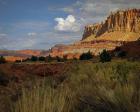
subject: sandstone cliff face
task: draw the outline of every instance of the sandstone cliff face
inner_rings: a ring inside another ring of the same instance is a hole
[[[95,24],[86,26],[85,29],[82,40],[87,39],[88,37],[92,38],[90,40],[94,39],[95,38],[102,37],[106,32],[106,35],[113,32],[117,32],[118,36],[119,36],[122,38],[128,35],[127,33],[129,32],[130,34],[130,32],[134,34],[138,34],[139,37],[140,35],[139,36],[140,32],[140,9],[133,9],[129,10],[123,11],[118,11],[115,13],[111,13],[109,17],[105,20],[105,22],[100,23],[102,24]],[[123,35],[123,37],[122,36],[121,34],[119,35],[119,32],[126,34],[126,35]],[[112,35],[112,39],[113,41],[113,37]],[[92,36],[92,37],[89,36],[93,35]],[[116,37],[115,40],[116,42]],[[132,36],[131,38],[133,38]]]
[[[89,51],[94,55],[96,56],[100,54],[98,53],[101,53],[104,49],[108,50],[112,50],[116,48],[117,46],[121,46],[123,44],[122,42],[108,41],[93,41],[89,42],[82,42],[78,43],[65,46],[56,46],[58,47],[54,46],[51,50],[50,55],[53,57],[60,56],[58,57],[62,57],[66,56],[68,58],[66,59],[79,58],[82,53],[85,53]]]
[[[115,13],[111,13],[110,16],[108,16],[106,20],[100,24],[95,24],[86,26],[85,29],[82,40],[76,43],[69,45],[65,46],[61,45],[62,46],[56,46],[51,49],[50,55],[54,57],[57,56],[64,57],[62,56],[67,56],[68,59],[75,58],[79,58],[80,54],[84,53],[89,51],[93,53],[93,55],[99,55],[100,52],[105,49],[110,51],[115,49],[117,46],[121,46],[129,41],[129,42],[138,40],[140,37],[140,9],[133,9],[129,10],[123,11],[118,11]]]

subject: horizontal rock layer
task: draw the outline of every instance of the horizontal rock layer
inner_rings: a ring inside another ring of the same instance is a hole
[[[61,45],[53,47],[50,52],[50,55],[54,57],[56,56],[60,56],[61,57],[65,56],[70,59],[73,58],[79,58],[80,55],[85,52],[91,51],[93,54],[94,55],[99,55],[100,51],[101,53],[103,49],[110,50],[112,50],[116,48],[117,46],[121,46],[125,43],[133,41],[137,41],[140,37],[140,9],[131,9],[127,10],[120,10],[114,13],[111,13],[110,16],[108,16],[106,20],[100,24],[95,24],[86,26],[85,29],[82,40],[78,42],[71,45]]]
[[[95,24],[86,26],[85,29],[82,40],[84,40],[88,38],[89,36],[90,38],[89,40],[93,40],[96,38],[103,37],[101,36],[105,34],[108,36],[111,36],[106,34],[108,34],[108,33],[117,32],[119,40],[121,40],[122,36],[122,33],[126,35],[123,35],[123,37],[127,36],[129,32],[133,33],[135,38],[136,34],[138,35],[137,38],[139,38],[140,34],[140,9],[132,9],[130,10],[122,11],[120,10],[115,13],[111,13],[110,16],[108,16],[106,20],[100,24]],[[111,37],[113,38],[108,40],[115,40],[116,42],[116,38]],[[127,41],[127,38],[126,40],[122,39],[124,40],[122,41]],[[131,36],[132,40],[134,40],[133,37],[132,38]],[[93,37],[91,38],[90,36],[91,36]],[[120,35],[119,33],[120,31]],[[131,40],[130,38],[129,40]]]

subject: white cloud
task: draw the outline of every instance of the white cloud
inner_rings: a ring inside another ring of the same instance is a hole
[[[64,8],[60,8],[65,10],[63,10],[66,14],[67,13],[74,15],[80,22],[78,23],[80,23],[82,27],[88,24],[91,24],[103,21],[110,13],[111,11],[115,11],[119,9],[137,8],[140,8],[140,0],[77,0],[75,3],[69,6],[65,6]],[[71,11],[65,9],[70,9],[74,10],[70,12]],[[83,19],[81,22],[80,19],[83,18]]]
[[[2,33],[0,33],[0,37],[6,37],[7,35],[8,34]]]
[[[36,36],[38,34],[34,32],[30,32],[26,35],[31,36]]]
[[[68,15],[67,18],[55,18],[55,20],[57,23],[56,27],[55,25],[55,30],[62,31],[67,31],[76,32],[80,30],[80,23],[79,25],[77,20],[76,22],[76,18],[72,15]]]

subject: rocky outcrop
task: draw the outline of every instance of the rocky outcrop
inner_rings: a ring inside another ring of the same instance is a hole
[[[13,62],[17,60],[22,60],[28,58],[30,58],[32,56],[39,56],[37,57],[42,56],[48,56],[49,55],[49,51],[45,50],[0,50],[0,56],[4,56],[5,57],[7,61]]]
[[[126,11],[120,10],[114,13],[111,13],[110,16],[108,16],[106,20],[100,24],[95,24],[86,26],[85,29],[82,40],[84,40],[90,37],[90,40],[91,41],[93,39],[101,37],[102,40],[102,35],[106,34],[107,36],[104,37],[110,36],[111,36],[112,35],[108,35],[109,34],[113,32],[117,32],[118,36],[120,36],[120,40],[119,38],[120,41],[122,37],[123,39],[123,41],[125,41],[123,37],[127,36],[128,34],[129,33],[134,34],[134,39],[135,37],[134,41],[136,38],[135,39],[137,33],[137,37],[139,37],[140,33],[140,9],[132,9],[130,10],[124,10]],[[114,37],[112,36],[112,39],[108,39],[111,40],[115,40],[116,42],[116,38],[113,38]],[[122,33],[126,35],[124,35],[122,36]],[[132,39],[133,41],[133,36],[131,37]],[[111,34],[113,35],[117,35],[115,34]],[[126,40],[127,42],[127,37]],[[119,33],[120,31],[120,35]],[[89,36],[93,36],[91,37]]]
[[[110,50],[110,51],[115,49],[118,45],[119,47],[121,46],[129,41],[129,42],[138,40],[140,37],[140,9],[131,9],[127,10],[120,10],[114,13],[111,13],[110,16],[108,16],[106,20],[100,24],[95,24],[86,26],[85,29],[82,40],[73,44],[69,45],[61,45],[53,47],[50,52],[50,55],[54,57],[56,56],[60,56],[61,57],[65,56],[70,59],[73,58],[79,58],[80,54],[84,53],[89,51],[93,53],[93,55],[99,55],[100,51],[101,53],[103,49]]]
[[[103,51],[104,49],[108,50],[112,50],[116,48],[116,46],[120,46],[124,43],[116,41],[92,41],[90,42],[82,42],[74,44],[61,46],[56,46],[52,47],[50,51],[50,55],[53,57],[59,56],[60,57],[67,57],[67,59],[77,58],[78,59],[82,53],[85,53],[89,51],[93,53],[93,55],[97,55]]]

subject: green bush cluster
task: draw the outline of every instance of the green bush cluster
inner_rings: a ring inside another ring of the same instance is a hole
[[[111,61],[111,56],[108,51],[104,50],[103,50],[100,55],[100,60],[102,63]]]
[[[54,57],[53,57],[49,55],[49,56],[46,57],[46,62],[64,62],[68,60],[66,59],[68,58],[64,57],[63,58],[58,56]]]
[[[46,61],[46,57],[40,56],[41,57],[33,56],[29,58],[28,58],[22,61],[25,62],[33,62],[42,61],[40,62]],[[16,60],[16,62],[22,62],[20,60]]]
[[[6,63],[6,59],[2,56],[0,56],[0,64],[2,64]]]
[[[43,57],[45,56],[36,57],[38,56],[33,56],[30,58],[26,58],[28,59],[23,60],[23,62],[63,62],[68,60],[64,57],[65,58],[63,58],[56,56],[57,57],[53,57],[49,55],[50,56]],[[17,60],[16,62],[22,62],[18,60]]]
[[[93,58],[93,56],[91,52],[89,51],[86,53],[84,53],[80,55],[80,60],[89,60]]]

